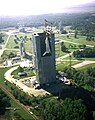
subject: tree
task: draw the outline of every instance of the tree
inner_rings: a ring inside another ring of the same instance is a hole
[[[85,105],[84,105],[82,100],[81,99],[75,100],[77,99],[73,100],[69,98],[67,98],[64,100],[59,101],[53,98],[50,99],[46,100],[45,99],[42,103],[41,101],[41,107],[40,105],[41,109],[40,113],[41,111],[42,120],[86,120],[86,116],[87,112]]]
[[[23,68],[19,66],[18,68],[18,72],[24,72],[24,69]]]
[[[3,41],[3,35],[4,34],[0,33],[0,43],[4,42]]]
[[[25,34],[24,39],[27,40],[27,36]]]
[[[16,53],[15,55],[13,52],[10,52],[9,56],[8,54],[8,58],[11,58],[16,57]]]
[[[65,45],[64,46],[64,42],[61,42],[61,51],[63,52],[67,52],[67,49]]]
[[[67,31],[66,30],[62,30],[61,33],[62,34],[67,34]]]
[[[86,72],[90,75],[88,76],[95,77],[95,67],[91,67],[87,68]]]
[[[77,38],[78,32],[79,31],[75,31],[74,37]]]
[[[86,45],[84,44],[81,45],[80,43],[78,46],[81,50],[82,49],[86,48]]]
[[[76,100],[77,99],[74,100],[67,98],[63,101],[63,106],[65,119],[63,120],[86,120],[86,116],[87,112],[86,107],[83,103],[84,102],[80,99]]]
[[[69,35],[67,35],[67,38],[69,38]]]

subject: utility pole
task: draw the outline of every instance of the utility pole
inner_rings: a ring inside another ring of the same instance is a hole
[[[69,62],[70,72],[70,78],[71,76],[71,55],[69,53],[69,60],[70,64]]]
[[[69,53],[69,57],[70,63],[69,65],[71,70],[71,55]]]

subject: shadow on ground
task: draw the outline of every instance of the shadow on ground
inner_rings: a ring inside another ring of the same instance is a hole
[[[64,101],[65,98],[78,99],[82,99],[84,104],[86,105],[89,115],[89,117],[88,115],[89,120],[93,120],[93,118],[91,118],[92,111],[95,111],[95,92],[86,90],[81,87],[73,86],[69,86],[61,82],[60,83],[56,82],[56,83],[49,85],[42,86],[43,89],[47,91],[53,95],[58,97],[59,99],[63,99]]]

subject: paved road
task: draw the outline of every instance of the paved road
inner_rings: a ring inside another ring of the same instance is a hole
[[[70,53],[60,57],[56,58],[56,61],[59,61],[63,59],[64,58],[68,57],[74,53],[72,52]]]
[[[87,60],[83,61],[83,62],[72,66],[73,68],[77,68],[82,67],[86,65],[95,63],[95,61],[88,61]]]
[[[36,91],[34,87],[33,89],[31,86],[31,88],[22,83],[21,80],[14,79],[11,74],[12,72],[18,68],[18,66],[14,67],[13,67],[6,72],[4,76],[6,80],[7,80],[12,83],[13,83],[25,92],[29,94],[29,95],[34,94],[35,96],[47,94],[46,93],[50,94],[48,92],[42,89],[38,90],[36,88]],[[32,80],[32,77],[31,78]],[[33,78],[34,80],[34,77]]]
[[[8,37],[4,46],[5,49],[9,41],[11,34],[12,33],[8,34]]]

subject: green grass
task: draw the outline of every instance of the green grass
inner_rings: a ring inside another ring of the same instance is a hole
[[[5,44],[8,37],[8,35],[4,34],[3,40],[4,40],[3,44]]]
[[[93,117],[94,119],[92,120],[95,120],[95,111],[93,111]]]
[[[17,108],[21,109],[16,111],[18,112],[18,114],[23,118],[26,120],[33,120],[31,115],[29,115],[31,114],[26,111],[20,106],[19,105],[19,104],[11,99],[11,106]],[[8,82],[6,83],[8,83],[7,86],[4,82],[5,80],[4,76],[5,72],[10,68],[0,68],[0,84],[2,84],[6,89],[7,87],[7,90],[11,91],[11,88],[9,87],[13,86],[14,86],[14,85]]]
[[[55,51],[56,55],[60,55],[58,57],[64,56],[65,55],[69,53],[65,52],[62,52],[61,48],[61,44],[56,44],[55,47]],[[70,47],[70,43],[64,43],[64,44],[68,50],[68,52],[74,52],[74,51],[79,49],[77,45],[75,47],[71,48]]]
[[[63,68],[69,66],[70,66],[70,61],[65,61],[61,62],[61,63],[56,65],[56,70],[61,71],[63,71]],[[72,61],[71,64],[71,66],[77,64],[81,62],[79,61]]]
[[[21,35],[22,37],[27,36],[27,40],[25,42],[25,47],[26,51],[30,52],[30,54],[32,50],[31,45],[32,47],[32,41],[30,39],[32,36],[30,33],[22,34],[21,33],[17,35],[20,39]],[[13,34],[10,38],[8,43],[6,47],[9,49],[14,49],[17,45],[18,47],[18,48],[16,48],[17,50],[18,49],[19,51],[19,46],[20,41],[18,39],[18,43],[16,44],[14,40],[15,38],[15,36]]]
[[[11,50],[5,50],[2,55],[2,58],[7,57],[8,57],[11,52],[15,54],[17,54],[18,50],[13,50],[9,49]]]
[[[61,46],[58,44],[56,45],[55,46],[55,52],[56,56],[60,57],[66,55],[67,53],[66,52],[62,52],[61,50]]]
[[[92,87],[89,85],[84,85],[86,86],[81,86],[86,90],[93,91],[93,87]]]
[[[74,35],[69,35],[69,38],[67,38],[67,35],[61,35],[60,37],[59,35],[57,39],[67,40],[68,41],[78,43],[83,44],[87,45],[85,44],[95,46],[95,41],[90,41],[90,42],[86,40],[86,36],[84,36],[78,35],[78,38],[74,38]]]
[[[13,49],[17,46],[19,46],[19,44],[16,44],[14,40],[14,39],[15,38],[13,34],[12,37],[11,35],[8,43],[6,47],[9,49]]]
[[[32,69],[30,69],[24,68],[24,70],[27,74],[27,76],[21,76],[21,78],[18,74],[19,70],[18,72],[18,69],[12,72],[12,75],[14,75],[14,78],[17,79],[21,79],[26,77],[30,77],[35,75]]]
[[[95,61],[95,58],[81,58],[84,60],[88,60]]]
[[[70,31],[74,32],[76,30],[71,30],[71,26],[68,26],[64,27],[64,31],[65,29],[68,33]]]
[[[16,112],[23,118],[26,120],[34,120],[30,114],[31,113],[27,113],[29,112],[25,110],[20,106],[19,106],[17,102],[14,102],[12,99],[11,101],[11,107],[15,108],[19,108]],[[13,110],[12,112],[14,112]]]
[[[25,50],[30,53],[32,53],[32,41],[31,40],[27,40],[25,43]]]
[[[26,34],[22,33],[18,33],[17,36],[19,37],[24,36],[22,37],[27,36],[28,39],[32,37],[31,33],[24,33]]]

